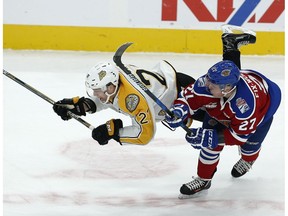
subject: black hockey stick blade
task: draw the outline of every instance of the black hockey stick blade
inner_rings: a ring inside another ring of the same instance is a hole
[[[123,68],[119,66],[121,65],[122,66],[123,64],[121,58],[123,54],[129,46],[133,44],[132,42],[128,42],[120,46],[117,50],[114,55],[113,60],[116,64],[117,65],[122,69]]]

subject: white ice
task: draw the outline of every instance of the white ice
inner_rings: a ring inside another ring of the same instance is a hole
[[[215,216],[231,215],[236,216],[264,216],[281,216],[285,215],[284,134],[284,105],[283,101],[275,117],[271,129],[265,140],[259,157],[252,170],[240,179],[233,179],[230,174],[231,168],[239,158],[237,146],[227,147],[223,150],[218,168],[209,191],[192,199],[178,200],[179,189],[182,184],[190,181],[192,176],[196,174],[198,152],[186,143],[184,137],[185,133],[181,128],[172,133],[161,124],[157,124],[157,133],[154,140],[146,146],[121,146],[112,140],[108,145],[100,146],[91,137],[91,130],[74,120],[64,122],[54,113],[49,103],[3,75],[3,132],[4,136],[3,155],[3,208],[5,216],[106,216],[110,215],[139,216],[172,216],[176,215]],[[66,97],[85,96],[84,78],[87,70],[100,60],[112,60],[113,53],[84,52],[22,51],[4,50],[3,57],[4,68],[20,79],[56,101]],[[127,53],[123,57],[123,62],[130,63],[149,69],[162,59],[166,59],[178,70],[191,75],[196,78],[205,73],[210,66],[221,59],[221,55],[202,55],[162,53]],[[250,68],[261,72],[279,84],[284,95],[284,56],[242,56],[242,68]],[[112,118],[122,117],[125,124],[130,124],[129,119],[111,111],[105,111],[82,118],[97,127]],[[194,122],[195,128],[201,124]]]

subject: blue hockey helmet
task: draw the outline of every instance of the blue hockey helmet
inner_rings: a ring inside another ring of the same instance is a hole
[[[207,73],[207,77],[210,82],[214,84],[219,85],[222,90],[224,90],[224,89],[227,85],[232,87],[233,88],[236,86],[240,78],[240,71],[238,67],[237,67],[235,63],[229,60],[225,60],[217,63],[210,68]]]

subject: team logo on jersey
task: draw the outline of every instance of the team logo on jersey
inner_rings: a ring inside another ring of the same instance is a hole
[[[102,70],[104,71],[100,71],[98,74],[100,82],[106,75],[106,71]]]
[[[139,97],[137,95],[133,94],[129,94],[125,99],[126,108],[131,112],[133,112],[135,110],[139,103]]]
[[[241,98],[237,98],[236,101],[236,105],[242,114],[249,110],[250,108],[246,101],[240,97]]]

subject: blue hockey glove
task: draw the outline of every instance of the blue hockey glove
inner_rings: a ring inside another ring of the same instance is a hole
[[[188,115],[189,109],[188,105],[180,104],[175,104],[170,110],[173,114],[174,116],[171,117],[170,115],[166,113],[165,118],[166,121],[171,128],[176,128],[182,125],[185,120],[186,120]]]
[[[185,138],[191,145],[193,147],[196,149],[201,149],[204,147],[206,147],[212,149],[218,146],[218,135],[216,130],[212,129],[207,129],[199,128],[195,129],[193,128],[189,130],[193,133],[189,134],[187,133]]]

